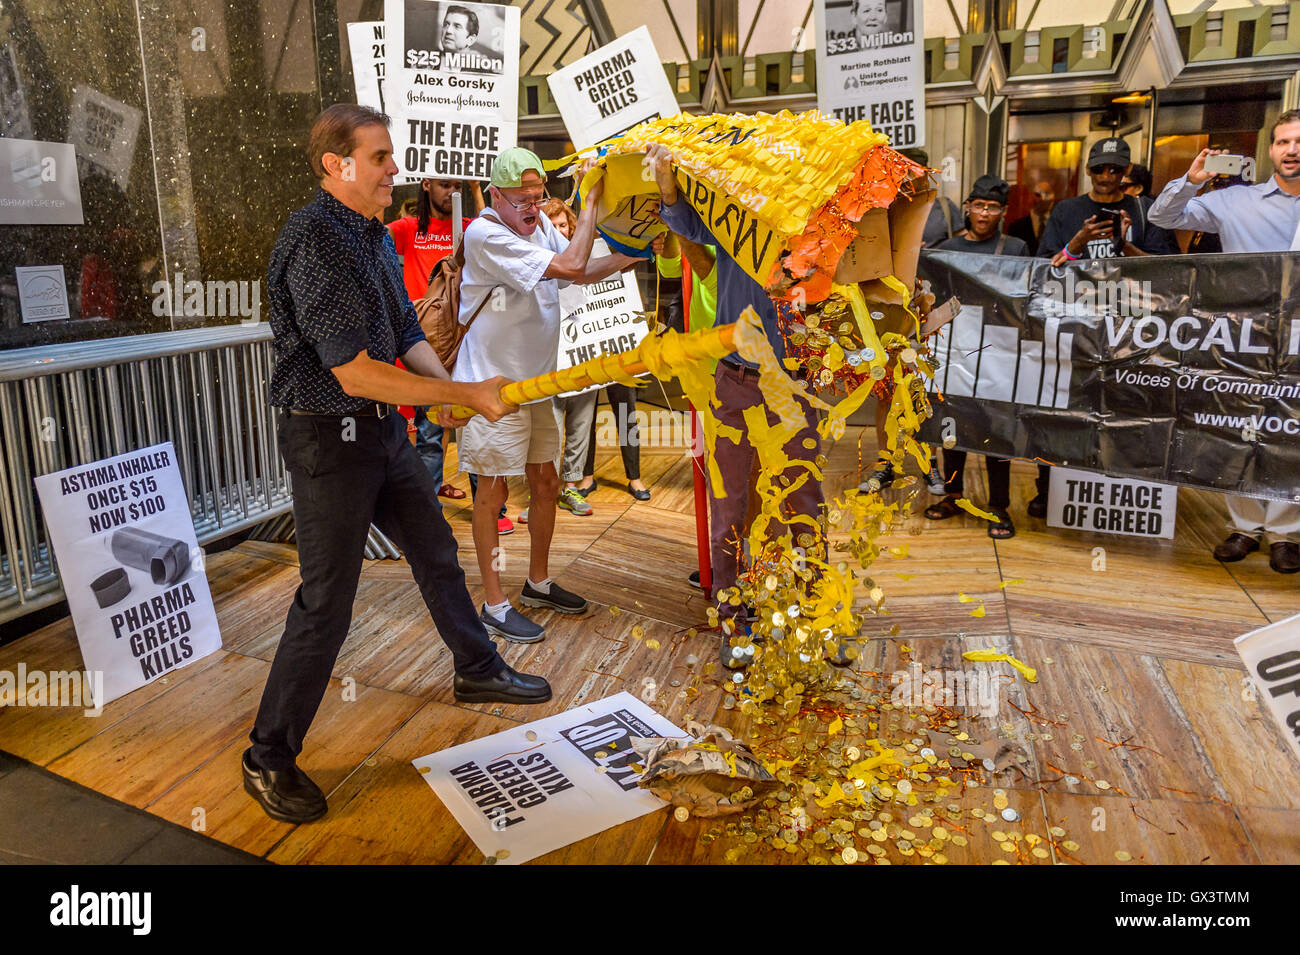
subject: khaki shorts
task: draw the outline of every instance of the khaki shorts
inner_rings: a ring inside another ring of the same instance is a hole
[[[562,446],[562,434],[553,402],[548,399],[527,405],[495,422],[490,422],[482,416],[473,417],[461,430],[458,441],[458,467],[461,472],[485,476],[525,475],[525,464],[552,463],[558,469]]]

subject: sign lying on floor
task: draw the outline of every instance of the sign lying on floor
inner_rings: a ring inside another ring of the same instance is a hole
[[[100,706],[220,649],[221,637],[194,530],[189,501],[177,466],[174,448],[169,442],[37,477],[35,482],[87,671],[103,673],[104,699],[94,701]]]
[[[1095,531],[1141,537],[1170,539],[1174,537],[1177,497],[1177,487],[1059,467],[1051,470],[1047,520],[1048,526],[1085,531]]]
[[[414,760],[414,764],[483,854],[509,864],[521,863],[668,805],[637,785],[640,775],[631,765],[638,760],[631,746],[631,737],[682,737],[685,733],[630,694],[624,692],[578,708]]]
[[[1263,703],[1273,714],[1296,756],[1300,759],[1300,614],[1237,637],[1234,644],[1246,667]]]

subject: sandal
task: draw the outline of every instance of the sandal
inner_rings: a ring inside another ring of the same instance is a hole
[[[460,500],[466,498],[466,493],[462,490],[450,484],[443,484],[438,491],[438,496],[456,500]]]
[[[959,515],[963,510],[956,504],[956,496],[950,494],[937,503],[925,509],[924,516],[930,520],[945,520]]]
[[[1006,540],[1015,536],[1015,528],[1006,510],[997,508],[988,509],[1000,519],[996,522],[989,522],[986,529],[987,535],[991,538],[997,540]]]

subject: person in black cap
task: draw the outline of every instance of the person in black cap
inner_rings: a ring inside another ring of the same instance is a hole
[[[1002,233],[1001,226],[1007,205],[1010,188],[1006,181],[993,175],[983,175],[976,180],[964,205],[964,211],[971,225],[966,232],[940,243],[936,249],[995,255],[1028,256],[1031,251],[1022,239]],[[988,509],[999,518],[987,527],[988,536],[995,539],[1006,539],[1015,535],[1015,529],[1008,513],[1010,498],[1010,463],[1008,459],[986,456],[989,485]],[[955,449],[944,449],[943,454],[945,497],[924,511],[929,520],[943,520],[961,513],[956,501],[963,496],[963,474],[967,452]]]
[[[1129,145],[1121,138],[1108,138],[1093,143],[1086,165],[1092,186],[1088,194],[1061,201],[1052,210],[1036,255],[1051,258],[1053,265],[1060,266],[1072,260],[1160,254],[1177,254],[1179,249],[1172,233],[1149,222],[1142,201],[1121,191],[1131,160]],[[1046,517],[1050,468],[1040,464],[1037,482],[1037,496],[1029,503],[1028,512],[1033,517]]]
[[[1052,210],[1037,252],[1039,256],[1052,258],[1054,266],[1071,260],[1157,254],[1175,254],[1179,251],[1172,235],[1167,231],[1148,222],[1143,204],[1123,192],[1121,186],[1130,164],[1130,148],[1123,139],[1109,138],[1097,141],[1090,150],[1087,165],[1091,188],[1088,194],[1061,201]],[[1115,217],[1119,218],[1120,226],[1117,233],[1114,227]]]

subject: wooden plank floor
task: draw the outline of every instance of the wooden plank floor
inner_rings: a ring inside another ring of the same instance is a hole
[[[855,678],[888,694],[889,676],[916,664],[974,674],[962,651],[994,646],[1038,668],[1037,684],[996,663],[996,710],[962,711],[960,727],[979,756],[996,756],[994,771],[970,777],[971,785],[898,822],[917,848],[910,856],[892,841],[875,859],[903,863],[943,857],[950,863],[1300,863],[1300,768],[1267,712],[1253,699],[1230,641],[1241,633],[1300,611],[1300,578],[1273,574],[1260,554],[1228,567],[1213,561],[1208,551],[1223,535],[1223,498],[1194,490],[1180,493],[1177,536],[1164,542],[1052,531],[1023,513],[1035,472],[1019,462],[1013,469],[1014,540],[994,542],[968,514],[937,524],[914,514],[888,540],[908,556],[882,556],[873,573],[886,592],[886,615],[870,619]],[[296,551],[289,546],[248,542],[209,558],[208,573],[223,633],[222,651],[107,706],[97,720],[72,710],[17,707],[0,710],[0,747],[77,782],[185,826],[201,818],[207,835],[279,863],[483,862],[482,857],[410,764],[418,756],[654,680],[662,690],[652,703],[671,720],[710,719],[743,732],[750,719],[723,705],[724,690],[709,678],[690,696],[688,656],[715,659],[716,636],[685,632],[704,623],[706,602],[684,579],[696,565],[690,463],[678,449],[643,449],[643,476],[654,498],[638,504],[627,493],[617,454],[602,451],[590,518],[559,512],[551,575],[593,602],[585,617],[536,614],[549,633],[541,645],[502,647],[511,665],[548,676],[556,695],[545,707],[455,704],[450,662],[403,562],[370,562],[364,569],[351,630],[300,763],[329,794],[330,812],[322,822],[296,827],[270,821],[243,792],[238,763],[297,581]],[[776,817],[686,821],[658,811],[548,855],[542,862],[683,863],[841,861],[836,843],[773,848],[763,826]],[[65,619],[0,649],[0,670],[80,668],[72,623]],[[948,748],[953,740],[909,711],[876,709],[881,728]],[[483,597],[470,539],[468,502],[446,503],[473,598]],[[827,485],[840,489],[858,481],[858,434],[832,450]],[[527,527],[504,539],[506,587],[518,591],[527,568]],[[987,478],[973,455],[966,489],[983,502]],[[526,488],[511,485],[511,516],[526,506]],[[663,645],[656,651],[629,636],[636,625]],[[981,599],[985,616],[974,617],[958,591]],[[874,455],[871,431],[861,440],[866,461]],[[1017,810],[1018,820],[1003,821],[1003,806]]]

